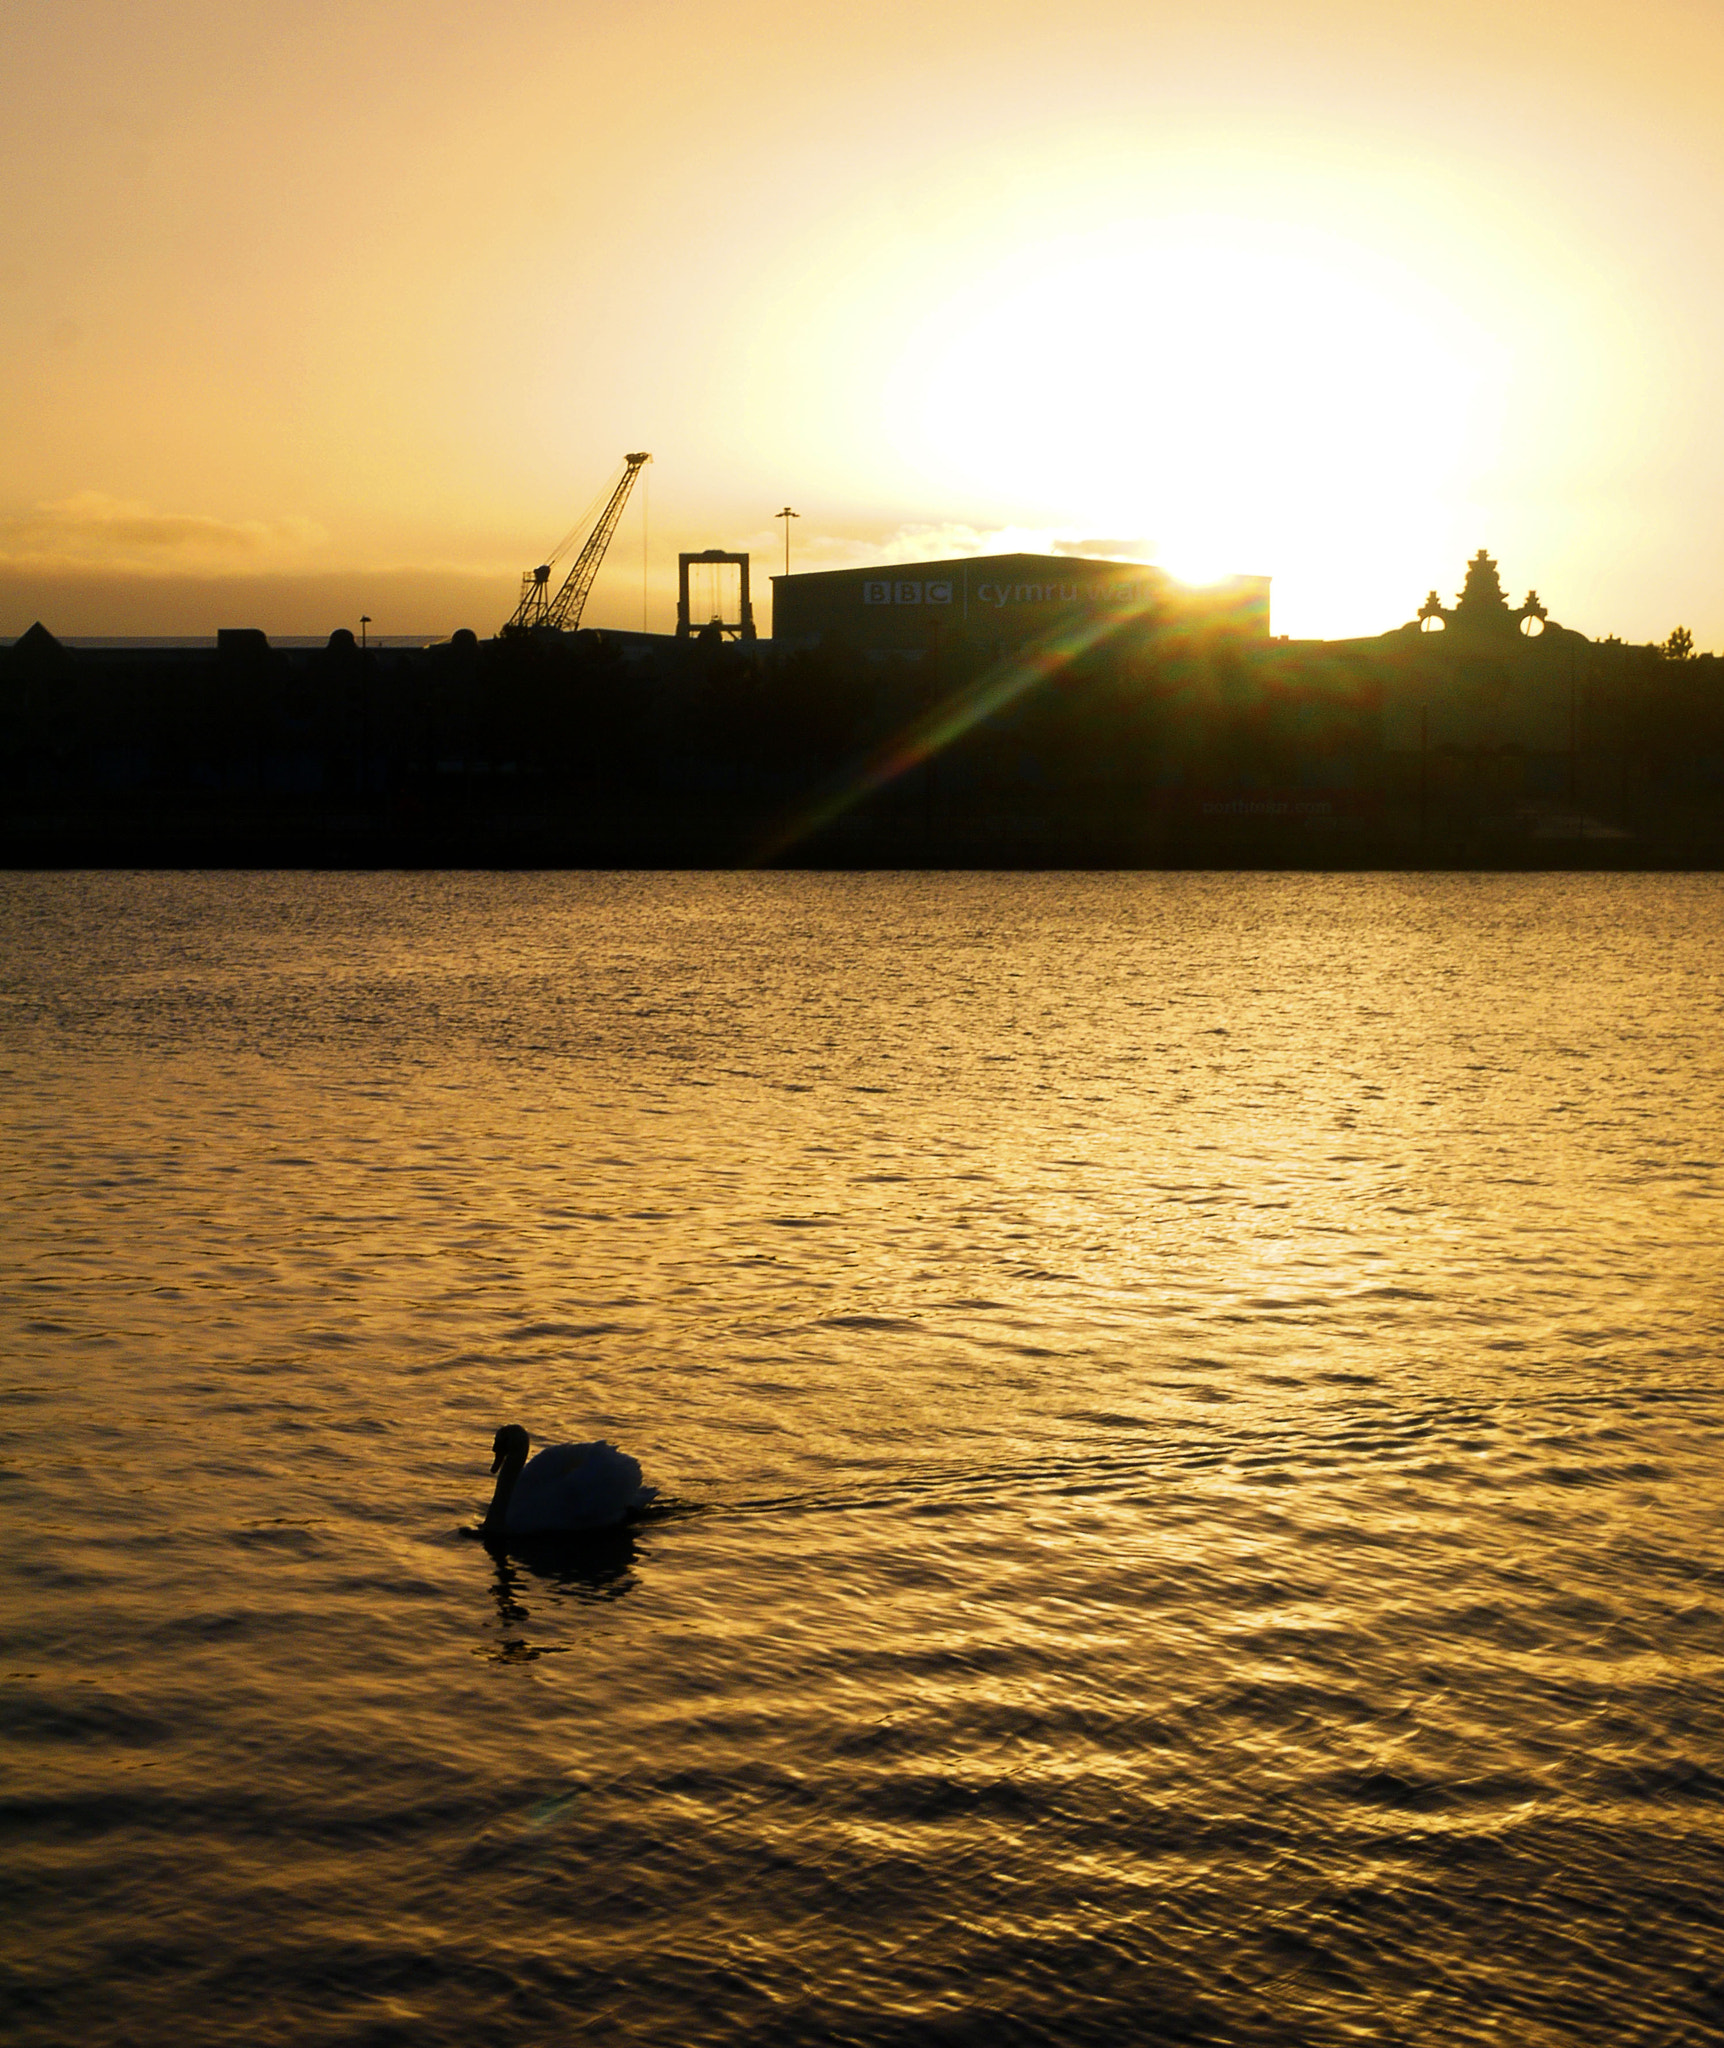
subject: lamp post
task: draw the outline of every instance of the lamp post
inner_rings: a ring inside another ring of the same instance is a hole
[[[1418,831],[1421,850],[1425,842],[1427,821],[1428,727],[1428,706],[1421,706],[1420,717],[1420,740],[1418,802]]]
[[[366,630],[371,622],[370,615],[362,615],[361,622],[361,642],[362,652],[366,650],[367,642]]]
[[[1569,650],[1570,678],[1568,792],[1571,806],[1578,803],[1578,718],[1575,646],[1571,639]]]
[[[773,516],[784,521],[785,558],[785,576],[790,574],[790,539],[791,529],[790,522],[802,516],[787,506]]]

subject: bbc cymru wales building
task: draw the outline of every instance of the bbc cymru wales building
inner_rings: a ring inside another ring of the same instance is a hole
[[[913,660],[945,648],[999,656],[1034,641],[1059,638],[1065,626],[1085,638],[1120,629],[1217,634],[1261,644],[1269,638],[1269,578],[1241,576],[1202,586],[1187,586],[1157,568],[1088,558],[1016,554],[774,577],[773,642],[778,651],[814,650]]]

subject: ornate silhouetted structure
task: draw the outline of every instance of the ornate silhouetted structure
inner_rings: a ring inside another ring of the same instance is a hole
[[[1518,750],[1527,756],[1572,752],[1577,663],[1590,644],[1586,636],[1551,619],[1535,589],[1516,607],[1505,596],[1495,560],[1482,547],[1466,566],[1464,585],[1451,607],[1431,591],[1413,619],[1383,637],[1380,646],[1398,650],[1382,669],[1384,742],[1390,752],[1441,748]]]
[[[1549,615],[1535,591],[1530,589],[1522,606],[1511,609],[1501,585],[1496,563],[1482,547],[1468,564],[1463,587],[1453,608],[1443,606],[1433,588],[1416,616],[1422,630],[1455,630],[1472,639],[1503,639],[1518,633],[1532,638],[1542,633]]]

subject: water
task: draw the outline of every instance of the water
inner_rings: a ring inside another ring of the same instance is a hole
[[[1155,876],[9,877],[0,882],[0,1071],[4,1078],[4,1791],[9,2029],[19,2043],[855,2042],[1702,2043],[1724,2032],[1724,1606],[1720,1482],[1721,878]],[[552,1557],[495,1560],[472,1538],[501,1421],[624,1443],[663,1491],[663,1512],[633,1531]]]

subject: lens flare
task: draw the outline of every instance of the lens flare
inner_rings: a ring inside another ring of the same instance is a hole
[[[828,826],[860,802],[941,753],[986,718],[1006,708],[1037,686],[1051,681],[1076,660],[1145,612],[1140,608],[1063,619],[1000,660],[978,678],[954,691],[941,703],[907,721],[897,734],[850,766],[810,802],[781,823],[756,849],[751,865],[770,865],[793,847]]]

